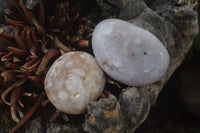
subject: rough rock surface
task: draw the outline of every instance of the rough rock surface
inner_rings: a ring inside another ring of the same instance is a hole
[[[149,31],[159,38],[168,50],[170,57],[170,62],[169,67],[165,75],[160,80],[155,83],[145,86],[139,88],[147,89],[149,93],[149,102],[151,103],[151,107],[156,102],[157,98],[163,87],[175,70],[182,62],[192,43],[194,38],[197,34],[199,30],[198,29],[198,17],[197,10],[198,0],[182,0],[184,1],[176,0],[143,0],[145,1],[139,0],[121,0],[117,1],[113,0],[97,0],[103,11],[103,14],[105,18],[111,17],[123,19],[128,21]],[[132,108],[126,111],[127,115],[131,115],[130,111],[137,111]],[[132,128],[132,132],[139,124],[137,125],[132,124],[129,128]]]
[[[91,133],[110,132],[125,132],[132,131],[142,123],[146,118],[149,111],[148,107],[153,105],[156,101],[158,96],[164,85],[173,73],[183,60],[185,55],[188,51],[191,45],[194,38],[198,33],[197,10],[198,0],[96,0],[102,10],[102,17],[105,18],[111,18],[109,17],[124,19],[151,32],[158,37],[168,50],[171,58],[168,70],[161,80],[155,83],[149,85],[134,89],[137,90],[148,90],[149,95],[143,95],[142,101],[135,96],[129,96],[133,93],[127,95],[125,99],[123,97],[128,90],[124,90],[120,96],[118,102],[115,96],[111,95],[106,99],[101,99],[96,102],[92,103],[88,108],[88,112],[86,115],[85,122],[83,128],[86,131]],[[75,132],[79,132],[80,127],[76,128],[72,128],[68,126],[60,126],[55,124],[52,129],[52,125],[48,125],[46,130],[48,133],[63,132],[68,132],[63,129],[71,129]],[[132,104],[127,108],[126,103],[122,100],[131,101]],[[128,119],[132,124],[129,125],[125,123],[128,117],[124,117],[128,115],[131,119]],[[137,111],[141,110],[141,106],[145,111],[140,113]],[[1,6],[4,4],[5,0],[1,1]],[[134,98],[136,98],[136,103],[132,103]],[[124,107],[128,110],[123,110],[122,107]],[[0,128],[3,132],[7,131]],[[59,128],[59,130],[54,130]]]
[[[144,88],[140,88],[130,87],[131,88],[124,89],[119,98],[119,102],[121,107],[121,118],[122,116],[121,122],[123,125],[122,132],[129,133],[133,132],[147,117],[150,109],[150,103],[148,94],[148,90]]]
[[[117,101],[116,97],[110,94],[107,98],[103,98],[96,102],[93,102],[88,108],[88,114],[86,115],[86,119],[84,125],[83,124],[84,129],[86,132],[97,133],[109,133],[113,132],[116,133],[120,132],[129,133],[134,131],[135,129],[137,127],[147,118],[150,107],[150,105],[148,95],[148,91],[145,89],[138,89],[134,87],[129,87],[131,88],[124,89],[122,93],[121,93],[119,97],[119,101]],[[135,128],[131,128],[134,126]]]
[[[24,132],[26,133],[38,133],[43,131],[44,130],[42,126],[42,121],[41,117],[38,117],[36,118],[32,120],[31,120],[29,124],[30,124],[29,128]]]
[[[97,133],[103,132],[107,133],[114,132],[120,132],[122,125],[121,127],[120,119],[121,121],[120,112],[120,106],[118,101],[117,103],[117,100],[115,96],[111,95],[110,94],[108,98],[103,98],[96,102],[93,102],[88,108],[88,114],[86,115],[86,119],[84,124],[84,129],[86,132]]]
[[[77,128],[67,125],[69,124],[63,125],[65,124],[61,124],[55,123],[57,124],[49,124],[47,130],[46,128],[46,132],[43,133],[80,133],[82,132],[77,129]]]

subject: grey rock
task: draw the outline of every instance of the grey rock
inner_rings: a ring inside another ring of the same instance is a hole
[[[160,80],[152,84],[140,87],[141,88],[146,89],[148,91],[150,104],[151,106],[154,105],[159,95],[160,91],[161,91],[164,84],[163,82],[165,81],[162,77],[162,80]]]
[[[103,133],[101,132],[107,133],[114,132],[112,133],[119,132],[120,132],[122,126],[120,120],[121,122],[120,110],[120,106],[115,96],[111,95],[110,94],[108,98],[102,98],[96,102],[93,102],[92,104],[88,106],[88,114],[86,114],[85,122],[83,126],[84,130],[85,131],[91,133]]]
[[[124,89],[122,93],[120,95],[119,99],[121,115],[121,123],[123,123],[123,127],[121,131],[122,132],[126,133],[130,133],[134,131],[147,117],[149,113],[150,109],[150,102],[148,92],[148,90],[144,88],[138,88],[133,87],[125,89]]]
[[[38,117],[30,121],[29,126],[30,124],[29,128],[24,132],[27,133],[44,133],[44,130],[42,126],[42,121],[41,117]]]
[[[69,124],[70,125],[66,124],[61,124],[55,123],[57,124],[51,123],[49,124],[48,125],[46,129],[46,133],[81,133],[81,131],[80,131],[75,127],[74,127]]]
[[[133,87],[122,90],[124,91],[119,95],[119,103],[117,100],[113,95],[109,95],[108,98],[102,98],[96,102],[94,102],[89,106],[88,107],[88,114],[86,114],[85,122],[83,126],[83,127],[86,132],[93,133],[111,133],[109,132],[116,133],[129,133],[134,131],[147,117],[149,113],[150,107],[148,92],[147,90],[142,88],[138,89],[134,87]]]
[[[102,16],[105,18],[111,17],[110,18],[114,17],[112,18],[114,18],[118,16],[119,12],[119,7],[116,6],[110,3],[106,2],[103,1],[105,0],[96,0],[96,1],[100,6],[103,12],[102,11]]]
[[[105,4],[101,4],[103,8],[104,12],[108,12],[106,13],[104,13],[105,17],[110,17],[109,10],[115,10],[119,11],[117,12],[118,14],[112,14],[113,18],[114,16],[128,20],[134,18],[144,10],[146,6],[142,0],[97,0],[102,2],[100,3],[104,3]],[[106,5],[107,3],[107,7]],[[109,8],[110,5],[110,9]],[[114,13],[114,11],[112,12]]]
[[[170,55],[170,63],[167,71],[163,77],[158,81],[152,84],[146,86],[140,87],[144,89],[146,88],[149,92],[149,100],[152,107],[156,101],[159,94],[162,90],[163,87],[168,80],[179,65],[180,65],[189,49],[192,43],[194,38],[197,34],[199,30],[198,23],[198,17],[197,10],[198,0],[150,0],[139,1],[133,0],[135,3],[132,4],[139,4],[140,6],[134,6],[131,4],[125,4],[131,2],[128,0],[121,0],[117,1],[109,0],[97,0],[101,1],[100,7],[102,7],[103,14],[102,15],[106,18],[111,17],[115,17],[123,19],[128,21],[149,31],[159,38],[160,40],[165,46],[167,48]],[[128,15],[131,11],[132,15],[130,18],[126,16],[125,11]],[[120,10],[114,13],[114,8]],[[127,110],[128,113],[131,110]],[[113,10],[113,11],[108,10]]]

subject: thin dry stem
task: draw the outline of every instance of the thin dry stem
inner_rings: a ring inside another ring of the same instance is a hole
[[[16,110],[18,110],[17,103],[19,98],[21,94],[21,93],[25,87],[26,86],[22,85],[17,87],[12,91],[10,102],[11,100],[11,114],[12,118],[15,122],[19,122],[19,120],[16,115]]]
[[[56,37],[55,36],[54,42],[57,47],[65,51],[66,52],[70,52],[71,50],[66,46]]]
[[[45,95],[43,94],[45,93],[41,93],[38,98],[36,102],[29,112],[25,115],[23,119],[8,133],[13,133],[17,131],[20,127],[24,125],[25,122],[29,119],[30,119],[30,118],[34,113],[39,106],[41,102]]]
[[[20,48],[25,49],[27,48],[25,44],[19,34],[19,29],[17,27],[15,30],[15,38],[16,42]]]
[[[6,101],[6,97],[8,93],[14,89],[16,87],[21,85],[25,83],[27,81],[24,79],[22,79],[18,81],[13,84],[2,93],[1,98],[3,101],[5,103],[10,106],[11,104],[11,103]]]
[[[47,50],[49,51],[44,55],[40,64],[36,73],[36,75],[40,75],[45,69],[50,60],[57,55],[58,55],[59,51],[57,49],[51,48]]]

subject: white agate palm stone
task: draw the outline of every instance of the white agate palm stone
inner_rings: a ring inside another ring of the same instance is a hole
[[[51,67],[46,75],[44,84],[46,93],[51,103],[59,110],[66,113],[71,114],[81,114],[85,112],[87,107],[89,103],[97,99],[103,91],[105,83],[105,77],[103,72],[96,61],[96,60],[93,56],[89,54],[84,52],[77,51],[75,52],[70,52],[63,55],[56,60]]]
[[[168,52],[162,43],[151,33],[137,26],[125,21],[117,19],[107,19],[100,22],[95,28],[93,33],[92,42],[93,51],[96,58],[99,64],[104,71],[112,78],[124,84],[132,86],[140,86],[152,83],[160,79],[166,71],[169,63],[169,56]]]

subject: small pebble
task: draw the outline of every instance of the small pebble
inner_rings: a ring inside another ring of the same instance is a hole
[[[77,114],[81,114],[85,112],[88,104],[95,100],[99,97],[103,90],[105,85],[105,76],[103,72],[96,61],[96,60],[93,56],[89,54],[84,52],[77,51],[75,52],[69,52],[63,55],[56,60],[51,67],[46,75],[44,84],[46,93],[49,99],[54,106],[59,110],[66,113],[75,115]]]
[[[93,33],[92,42],[93,51],[96,58],[99,64],[104,71],[112,78],[124,84],[132,86],[140,86],[152,83],[160,79],[166,71],[168,67],[169,61],[169,56],[168,52],[164,46],[152,33],[128,22],[122,20],[116,19],[106,19],[99,23],[95,28]]]

